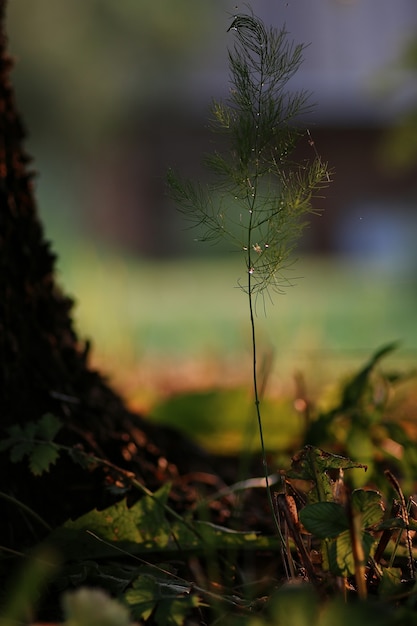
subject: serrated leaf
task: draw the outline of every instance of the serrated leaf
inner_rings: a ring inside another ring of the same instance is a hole
[[[328,473],[330,470],[342,470],[357,468],[363,468],[366,472],[367,466],[361,464],[353,461],[349,458],[329,453],[313,446],[307,445],[292,458],[291,469],[287,473],[288,478],[292,478],[310,481],[313,485],[309,495],[310,502],[315,502],[332,501],[333,495],[332,482]]]
[[[172,523],[168,520],[164,506],[167,502],[170,486],[166,485],[152,496],[146,496],[129,508],[125,499],[102,511],[94,510],[74,520],[69,520],[63,525],[52,532],[48,540],[60,553],[64,559],[96,559],[116,555],[118,548],[136,555],[155,553],[163,554],[165,558],[174,554],[198,553],[229,548],[245,550],[278,549],[278,538],[261,536],[254,532],[238,532],[205,522],[182,523],[178,520]]]
[[[332,502],[319,502],[307,505],[299,512],[300,520],[304,527],[312,534],[320,539],[333,538],[337,536],[348,528],[349,524],[345,509],[342,505]]]
[[[61,423],[56,417],[51,414],[46,414],[37,422],[28,422],[23,426],[16,424],[11,426],[8,430],[10,437],[0,442],[0,450],[5,450],[10,449],[10,458],[11,462],[19,462],[28,456],[29,466],[32,473],[37,477],[50,469],[51,464],[54,464],[59,456],[59,450],[50,444],[61,427]]]
[[[322,473],[330,470],[360,468],[366,469],[365,465],[356,462],[346,457],[333,454],[312,446],[305,446],[298,454],[293,457],[291,465],[291,469],[288,473],[289,478],[298,478],[304,480],[308,480],[317,481],[317,473]]]
[[[73,521],[69,521],[64,525],[67,530],[91,530],[107,541],[128,541],[148,546],[161,548],[165,547],[172,538],[170,532],[170,525],[166,518],[164,506],[167,502],[170,487],[169,483],[155,493],[153,497],[146,496],[129,508],[125,499],[102,511],[94,510]]]
[[[33,441],[23,441],[16,444],[11,448],[10,453],[10,461],[13,463],[20,462],[25,456],[29,456],[33,449]]]
[[[34,438],[36,431],[36,424],[33,422],[27,422],[23,427],[18,424],[14,424],[7,429],[9,436],[7,439],[3,439],[0,444],[2,450],[9,448],[15,443],[19,443],[23,440],[31,440]]]
[[[53,441],[62,426],[61,421],[57,417],[50,413],[46,413],[48,414],[43,415],[37,424],[37,429],[36,434],[38,439],[49,441]]]
[[[29,466],[31,471],[35,476],[39,476],[49,471],[51,465],[53,465],[59,457],[59,452],[57,448],[50,443],[46,442],[44,443],[40,443],[35,445],[29,455]]]

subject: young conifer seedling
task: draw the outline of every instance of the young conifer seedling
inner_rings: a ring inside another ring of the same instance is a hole
[[[301,136],[307,134],[295,126],[296,118],[308,108],[308,95],[304,92],[293,92],[288,89],[288,81],[300,67],[304,46],[289,43],[285,29],[266,28],[261,20],[252,14],[240,14],[235,16],[228,30],[235,36],[235,43],[229,51],[230,95],[226,102],[214,102],[211,109],[213,129],[228,135],[228,153],[216,152],[205,157],[205,164],[214,176],[214,183],[207,184],[185,180],[169,171],[168,181],[172,197],[181,210],[201,231],[201,241],[216,241],[225,237],[241,254],[245,268],[246,282],[239,285],[247,295],[251,330],[254,402],[256,411],[268,498],[275,518],[268,482],[268,471],[262,423],[260,396],[257,369],[257,350],[255,316],[255,300],[269,290],[281,292],[284,284],[283,270],[288,266],[291,253],[306,224],[306,216],[313,212],[312,200],[329,181],[329,174],[326,166],[314,150],[312,160],[308,162],[296,162],[293,156],[294,149]],[[306,138],[312,143],[309,133]]]

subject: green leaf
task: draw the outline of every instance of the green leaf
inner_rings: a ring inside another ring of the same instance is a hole
[[[156,605],[158,598],[158,586],[154,578],[150,576],[142,575],[134,581],[132,588],[127,591],[124,598],[131,608],[133,616],[137,619],[142,619],[147,620],[152,613]]]
[[[10,452],[10,461],[13,463],[19,462],[26,456],[30,456],[33,449],[33,441],[23,441],[19,443],[14,443],[14,440],[12,440]]]
[[[45,472],[49,471],[51,464],[54,464],[59,456],[59,448],[52,444],[53,439],[59,431],[62,425],[59,419],[51,414],[46,414],[37,422],[27,422],[24,426],[16,425],[12,425],[8,430],[9,438],[0,441],[0,450],[5,450],[10,449],[10,458],[11,462],[19,462],[28,457],[29,467],[34,476],[38,476]]]
[[[46,442],[33,446],[32,451],[28,453],[29,461],[29,467],[33,475],[38,476],[42,475],[42,473],[49,471],[51,465],[55,464],[56,460],[58,459],[60,454],[58,449],[50,443]]]
[[[307,445],[298,453],[293,457],[290,471],[286,472],[288,477],[302,480],[311,481],[313,484],[311,501],[329,501],[333,499],[332,482],[327,472],[333,470],[343,470],[355,468],[362,468],[366,470],[366,466],[353,461],[348,458],[326,452],[318,448]]]
[[[313,535],[321,539],[332,538],[337,536],[344,531],[349,528],[349,524],[345,509],[342,505],[332,502],[317,502],[305,506],[299,513],[300,520],[304,527]]]
[[[308,531],[320,539],[327,540],[329,564],[331,571],[344,575],[353,574],[355,565],[352,548],[351,537],[349,529],[349,520],[344,506],[333,502],[320,502],[305,506],[299,513],[300,521]],[[353,492],[351,498],[352,515],[361,516],[361,527],[364,529],[379,523],[383,516],[383,511],[381,495],[377,492],[358,489]],[[375,542],[375,538],[367,532],[362,532],[362,541],[366,560],[368,559],[372,547]]]
[[[166,485],[152,496],[145,496],[131,507],[123,500],[102,511],[94,510],[74,520],[70,520],[52,532],[47,541],[57,549],[64,559],[74,560],[79,559],[97,559],[116,555],[118,548],[136,555],[155,553],[167,555],[193,553],[207,553],[207,551],[231,548],[250,550],[276,549],[278,545],[278,538],[261,537],[255,532],[246,533],[235,531],[205,522],[179,522],[171,523],[168,519],[164,508],[170,489],[170,485]]]
[[[0,450],[6,450],[14,447],[14,446],[23,442],[26,443],[32,442],[35,436],[36,430],[36,424],[33,422],[28,422],[22,427],[19,425],[15,424],[8,428],[7,430],[9,437],[0,441]]]
[[[298,454],[293,457],[290,471],[287,475],[292,478],[299,478],[305,480],[316,480],[317,474],[330,470],[358,468],[366,469],[366,466],[353,461],[349,458],[327,452],[315,447],[306,445]]]
[[[36,433],[36,438],[47,441],[53,441],[58,433],[62,427],[62,423],[57,417],[50,413],[46,413],[48,414],[43,415],[37,424]]]
[[[346,576],[353,575],[355,571],[355,562],[353,552],[350,531],[346,530],[333,539],[328,542],[328,547],[329,567],[332,572],[337,575]],[[364,551],[364,555],[365,561],[368,561],[371,550],[375,542],[375,538],[368,533],[363,533],[362,538],[362,543]]]
[[[72,536],[74,542],[73,549],[77,549],[78,536],[84,536],[83,546],[81,548],[81,555],[89,544],[100,546],[95,539],[84,534],[88,529],[107,542],[125,543],[140,546],[142,550],[152,550],[166,548],[173,543],[170,527],[165,515],[164,505],[166,504],[171,485],[167,484],[151,497],[146,496],[129,508],[125,499],[102,511],[95,509],[73,521],[69,520],[57,532],[52,534],[51,538],[62,535],[67,537],[70,542]],[[98,552],[93,549],[92,557]],[[99,554],[102,548],[107,551],[104,546],[98,550]]]
[[[347,576],[354,573],[355,567],[350,532],[346,530],[340,534],[330,546],[334,549],[329,552],[330,559],[329,559],[331,571],[336,574]],[[334,558],[331,558],[332,553]]]
[[[160,626],[167,626],[172,624],[176,626],[183,626],[185,619],[192,609],[203,605],[203,603],[195,593],[187,593],[187,595],[175,596],[177,597],[164,596],[158,603],[155,614],[155,621]]]
[[[153,621],[160,626],[181,626],[192,609],[204,605],[200,597],[191,591],[191,585],[183,584],[177,581],[168,581],[165,576],[160,577],[142,574],[133,582],[132,587],[125,593],[125,600],[131,608],[133,616],[137,619],[147,620],[153,614]]]
[[[357,489],[352,492],[351,497],[352,514],[360,514],[362,518],[362,528],[365,529],[378,524],[382,520],[384,513],[384,508],[381,495],[379,492],[372,490]]]

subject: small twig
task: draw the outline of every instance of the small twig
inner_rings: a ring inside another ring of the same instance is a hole
[[[290,535],[293,539],[310,582],[317,583],[318,579],[312,563],[300,534],[298,521],[293,512],[293,507],[289,506],[288,498],[291,498],[283,493],[281,493],[276,495],[277,508],[280,515],[285,521]],[[292,560],[288,558],[293,570]]]
[[[260,488],[265,489],[267,486],[267,482],[264,475],[263,477],[259,477],[243,480],[221,489],[215,493],[207,497],[202,501],[197,504],[196,509],[200,508],[211,502],[234,494],[238,492],[253,489],[258,489]],[[270,487],[275,484],[282,481],[282,477],[278,474],[272,474],[268,476],[268,484]]]
[[[405,498],[402,490],[398,481],[394,475],[389,470],[385,470],[384,474],[396,492],[399,497],[400,501],[401,511],[401,515],[406,527],[406,541],[408,553],[408,558],[409,574],[411,579],[415,579],[415,568],[413,555],[412,542],[409,525],[409,517],[408,510]]]
[[[362,539],[361,515],[356,515],[352,508],[350,498],[348,498],[346,506],[349,522],[349,528],[352,550],[353,555],[356,585],[359,598],[362,600],[366,599],[367,595],[366,574],[366,562]]]
[[[382,533],[379,540],[372,559],[370,560],[371,566],[367,579],[367,583],[368,589],[376,574],[378,577],[378,573],[377,569],[382,558],[386,548],[393,535],[393,530],[389,529],[385,529]],[[393,518],[398,517],[400,508],[397,502],[393,502],[390,513],[390,517]]]

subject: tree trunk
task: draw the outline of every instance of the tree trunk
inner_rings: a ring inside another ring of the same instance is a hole
[[[78,340],[71,318],[72,302],[57,286],[55,280],[55,257],[45,236],[37,213],[33,191],[33,174],[28,168],[30,160],[23,149],[24,131],[16,106],[10,79],[12,62],[6,51],[5,18],[5,0],[0,0],[0,302],[0,400],[2,439],[6,434],[6,429],[12,425],[38,421],[45,413],[52,413],[65,423],[59,441],[68,446],[79,446],[133,472],[151,490],[170,480],[174,480],[191,469],[208,469],[207,460],[185,439],[149,424],[139,416],[131,414],[99,374],[88,367],[88,347]],[[77,466],[67,457],[60,458],[48,474],[37,478],[31,475],[25,462],[11,464],[8,451],[0,453],[0,492],[14,498],[35,510],[52,526],[69,517],[108,504],[112,497],[104,485],[115,482],[117,478],[102,469],[88,472]],[[14,548],[29,544],[42,533],[15,503],[10,503],[0,517],[1,543]]]

